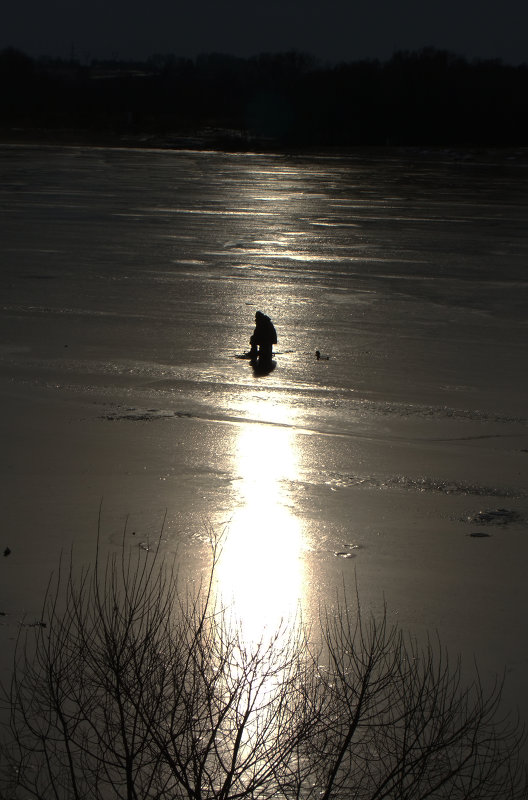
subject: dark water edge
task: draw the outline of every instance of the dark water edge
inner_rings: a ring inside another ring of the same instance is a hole
[[[159,150],[185,150],[189,149],[202,151],[215,150],[230,152],[280,152],[284,149],[272,140],[243,137],[235,131],[223,130],[210,130],[193,133],[178,133],[167,135],[158,135],[147,133],[121,134],[110,131],[85,129],[54,129],[26,127],[22,128],[0,128],[0,144],[8,144],[73,146],[135,148]]]
[[[490,160],[516,164],[528,168],[528,146],[494,145],[490,146],[463,144],[458,146],[426,145],[391,145],[319,146],[286,145],[272,138],[245,136],[236,130],[211,128],[190,133],[183,132],[166,135],[143,133],[123,134],[104,130],[78,129],[16,128],[0,126],[0,145],[40,147],[98,147],[105,148],[178,151],[187,150],[233,153],[256,153],[313,157],[320,156],[348,156],[369,154],[381,159],[392,156],[417,158],[424,157],[444,157],[450,161],[477,162]]]

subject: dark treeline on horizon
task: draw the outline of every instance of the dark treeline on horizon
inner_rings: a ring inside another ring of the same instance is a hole
[[[0,52],[0,132],[3,139],[57,136],[58,140],[129,141],[175,146],[193,138],[204,142],[223,139],[224,145],[238,150],[247,146],[316,147],[349,147],[365,145],[464,146],[523,146],[528,144],[528,65],[512,66],[497,60],[469,61],[450,52],[431,48],[409,52],[396,52],[388,61],[367,60],[323,66],[309,55],[292,52],[243,58],[211,53],[192,59],[160,55],[143,62],[93,61],[89,66],[74,60],[34,59],[11,47]]]

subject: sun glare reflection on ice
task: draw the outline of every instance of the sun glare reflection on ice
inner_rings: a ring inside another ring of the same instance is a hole
[[[296,436],[279,407],[267,408],[267,422],[259,422],[259,407],[256,403],[249,411],[252,421],[241,426],[237,440],[238,501],[228,525],[216,573],[219,598],[240,631],[247,644],[258,642],[265,636],[272,636],[283,626],[298,621],[304,593],[302,561],[304,542],[302,527],[292,508],[290,485],[297,477],[298,457],[295,440]],[[269,424],[270,415],[276,424]]]

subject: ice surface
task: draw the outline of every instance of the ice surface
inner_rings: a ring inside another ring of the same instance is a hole
[[[350,588],[357,577],[365,605],[377,612],[386,598],[390,616],[418,633],[437,630],[448,646],[477,657],[486,670],[509,670],[513,696],[528,710],[523,681],[528,650],[525,635],[528,486],[527,352],[528,262],[526,159],[481,152],[463,161],[448,153],[386,152],[314,157],[69,148],[1,147],[0,151],[1,253],[2,475],[3,542],[12,552],[1,562],[0,611],[4,612],[2,634],[12,638],[23,612],[37,616],[42,592],[60,551],[74,543],[80,558],[91,558],[102,498],[104,543],[118,547],[127,514],[131,542],[146,543],[156,535],[167,510],[162,546],[177,555],[193,578],[208,566],[205,523],[228,527],[229,545],[222,573],[240,607],[252,608],[254,626],[271,625],[301,602],[309,614],[333,598],[343,579]],[[256,309],[269,313],[278,329],[277,369],[257,378],[249,363],[234,356],[246,351]]]

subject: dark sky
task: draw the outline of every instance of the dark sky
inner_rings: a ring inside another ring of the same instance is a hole
[[[96,58],[143,59],[157,53],[193,56],[206,52],[219,52],[245,56],[266,52],[295,50],[312,54],[324,61],[351,61],[361,58],[389,58],[395,50],[415,50],[427,46],[447,49],[469,58],[499,58],[513,64],[528,62],[528,0],[318,0],[185,0],[91,0],[17,0],[6,4],[0,23],[0,48],[13,46],[33,56],[48,55],[68,58],[72,53],[81,60]]]

